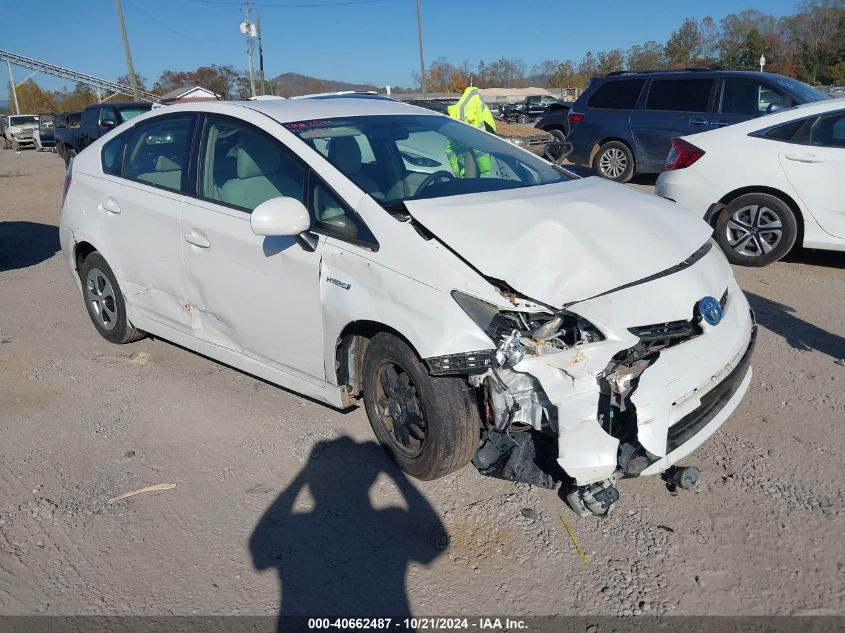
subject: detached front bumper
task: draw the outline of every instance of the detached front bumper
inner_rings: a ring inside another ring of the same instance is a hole
[[[511,370],[530,375],[538,384],[548,424],[558,441],[558,465],[581,486],[609,479],[620,469],[620,450],[631,444],[647,459],[647,466],[637,474],[648,475],[660,473],[695,450],[732,414],[746,392],[751,379],[750,364],[756,330],[750,308],[721,253],[715,247],[700,262],[680,272],[568,307],[610,334],[606,340],[543,356],[527,356]],[[702,322],[698,334],[659,351],[637,378],[630,392],[628,421],[633,413],[636,428],[624,435],[607,419],[607,373],[616,356],[638,344],[640,339],[628,330],[634,326],[692,318],[696,302],[706,296],[720,297],[727,291],[722,321],[715,327]]]

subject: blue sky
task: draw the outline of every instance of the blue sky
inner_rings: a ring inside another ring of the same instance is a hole
[[[725,0],[689,1],[555,0],[462,2],[458,0],[421,0],[426,62],[442,56],[453,62],[522,58],[529,67],[547,58],[578,59],[586,52],[629,46],[651,39],[663,42],[685,17],[720,17],[747,8],[756,8],[779,16],[794,12],[796,0]],[[324,4],[351,0],[255,0],[261,15],[267,77],[290,71],[322,78],[410,86],[418,64],[415,0],[384,0],[355,5],[300,8],[267,6],[285,4]],[[136,71],[152,83],[164,69],[187,70],[214,63],[246,68],[245,43],[237,28],[243,16],[236,0],[122,0]],[[126,72],[114,0],[0,0],[5,25],[0,48],[113,80]],[[60,80],[39,74],[34,78],[45,88],[73,87]],[[0,87],[0,101],[7,98],[6,69],[0,67],[4,74]],[[30,71],[14,67],[15,82],[23,80]],[[30,28],[7,28],[11,25],[34,25]]]

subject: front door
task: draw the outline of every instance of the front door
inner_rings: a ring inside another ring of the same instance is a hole
[[[845,238],[845,110],[821,116],[811,125],[809,144],[780,144],[780,162],[788,179],[802,200],[824,231],[837,237]]]
[[[205,122],[199,153],[197,175],[197,198],[184,203],[181,218],[182,246],[194,336],[214,345],[240,353],[317,385],[324,385],[326,380],[322,338],[322,313],[319,289],[321,246],[312,252],[305,250],[294,237],[265,237],[252,234],[249,215],[260,203],[273,197],[288,196],[304,201],[305,168],[289,154],[279,141],[247,123],[230,118],[209,115]]]
[[[771,108],[776,106],[787,107],[791,106],[791,100],[781,91],[766,83],[750,78],[726,77],[721,82],[715,102],[715,112],[712,123],[714,127],[721,127],[741,122],[767,114]]]
[[[711,129],[709,106],[715,81],[711,78],[655,78],[651,81],[644,109],[639,108],[632,111],[630,119],[631,130],[636,146],[638,172],[653,173],[663,171],[670,148],[672,138],[703,132]]]

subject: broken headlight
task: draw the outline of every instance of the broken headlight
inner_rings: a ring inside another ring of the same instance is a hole
[[[540,344],[554,348],[564,349],[580,343],[590,343],[605,339],[599,330],[589,322],[575,314],[562,310],[555,313],[545,312],[529,312],[501,310],[496,306],[475,297],[456,290],[452,292],[452,296],[465,313],[477,324],[494,343],[500,346],[496,355],[500,365],[514,365],[525,355],[520,353],[520,348],[525,346],[526,339],[534,345]]]

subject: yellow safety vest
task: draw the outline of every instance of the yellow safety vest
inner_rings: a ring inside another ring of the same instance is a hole
[[[451,117],[483,130],[491,129],[495,134],[496,128],[496,123],[488,106],[481,96],[479,90],[473,87],[467,87],[456,104],[448,106],[447,111]],[[465,177],[466,148],[456,146],[457,144],[447,140],[446,151],[449,161],[455,175],[459,177]],[[491,169],[491,158],[489,154],[472,151],[481,174],[489,173]]]

